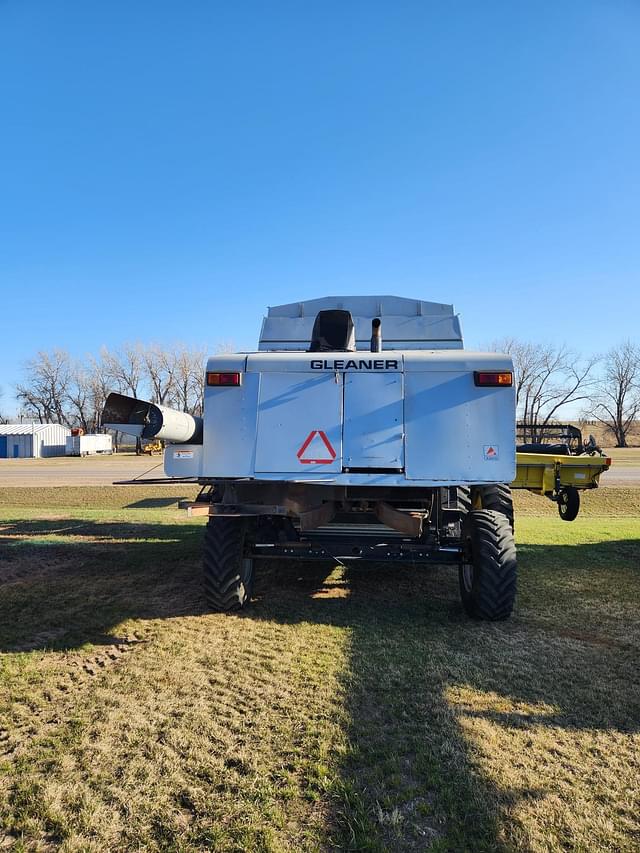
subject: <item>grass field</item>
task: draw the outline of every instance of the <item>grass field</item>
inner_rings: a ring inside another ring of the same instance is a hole
[[[527,494],[516,496],[520,576],[518,608],[509,623],[477,624],[462,616],[453,570],[319,565],[265,564],[252,608],[239,615],[206,614],[199,587],[201,521],[187,521],[174,505],[190,491],[100,487],[5,490],[0,504],[0,849],[91,851],[145,850],[294,851],[302,850],[563,851],[637,851],[640,846],[640,712],[638,586],[640,567],[640,491],[606,488],[585,497],[583,514],[573,525],[561,522],[552,504]]]
[[[613,463],[616,467],[621,466],[631,466],[635,467],[640,466],[640,447],[630,447],[626,448],[616,448],[606,449],[605,453],[612,458]]]

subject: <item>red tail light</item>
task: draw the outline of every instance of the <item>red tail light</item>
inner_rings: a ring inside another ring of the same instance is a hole
[[[474,371],[474,382],[476,386],[481,387],[511,387],[513,383],[513,377],[511,372],[488,372]]]
[[[207,386],[224,386],[226,387],[241,386],[241,373],[228,373],[206,372],[206,382]]]

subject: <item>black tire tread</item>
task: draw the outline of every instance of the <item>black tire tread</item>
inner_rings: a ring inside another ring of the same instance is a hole
[[[468,613],[475,618],[494,621],[507,619],[510,615],[515,601],[517,582],[517,564],[515,543],[508,519],[504,514],[493,510],[474,510],[469,514],[465,528],[465,538],[469,538],[471,542],[474,571],[473,590],[471,594],[465,592],[462,580],[462,571],[460,580],[463,603]]]
[[[510,486],[506,484],[492,484],[478,487],[478,490],[480,494],[482,509],[490,510],[501,513],[507,517],[512,531],[515,529],[515,524],[513,502]]]
[[[226,517],[210,517],[205,530],[203,556],[203,576],[205,596],[209,606],[213,611],[224,612],[241,609],[250,599],[253,576],[253,571],[244,569],[243,555],[246,533],[246,523],[241,519]]]
[[[559,497],[558,510],[561,520],[569,522],[575,520],[580,511],[580,494],[578,490],[570,486],[563,489],[563,493]],[[565,501],[561,500],[564,496]]]
[[[471,509],[472,504],[471,491],[469,487],[457,486],[457,507],[463,520]]]

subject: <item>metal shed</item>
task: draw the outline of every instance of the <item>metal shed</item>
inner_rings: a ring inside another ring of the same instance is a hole
[[[0,424],[0,458],[34,458],[58,456],[65,456],[66,438],[71,434],[70,429],[59,424]]]

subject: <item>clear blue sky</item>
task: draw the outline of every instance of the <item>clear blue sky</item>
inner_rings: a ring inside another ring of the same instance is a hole
[[[41,348],[63,347],[78,355],[130,339],[209,343],[231,339],[240,349],[254,346],[265,305],[336,293],[388,293],[454,303],[461,314],[468,344],[477,345],[507,334],[533,339],[565,341],[584,350],[600,350],[624,337],[640,337],[640,5],[636,0],[495,2],[286,2],[0,0],[0,380],[8,398],[23,361]]]

